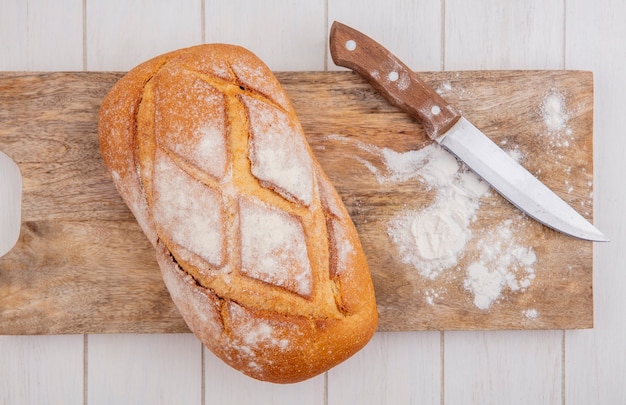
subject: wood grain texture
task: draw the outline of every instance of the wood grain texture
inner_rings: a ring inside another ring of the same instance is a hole
[[[364,170],[358,159],[367,160],[381,168],[381,163],[349,139],[355,139],[376,147],[390,147],[399,152],[421,148],[428,142],[423,135],[409,135],[421,131],[412,120],[384,102],[365,85],[354,86],[351,82],[343,83],[333,77],[333,83],[318,82],[332,91],[328,120],[319,118],[326,108],[318,101],[312,127],[307,130],[313,149],[346,203],[360,233],[374,278],[381,320],[381,330],[442,329],[539,328],[565,326],[561,321],[568,317],[579,325],[591,326],[591,244],[564,237],[525,219],[519,235],[538,255],[536,290],[506,297],[495,310],[487,312],[476,309],[462,286],[462,275],[451,274],[448,279],[431,282],[418,275],[415,270],[399,262],[397,254],[386,233],[388,221],[397,213],[407,208],[430,203],[432,196],[419,181],[387,186],[378,184],[371,174]],[[431,74],[428,79],[436,89],[444,83],[452,89],[446,96],[452,104],[457,104],[467,117],[499,143],[506,142],[511,149],[518,144],[526,157],[523,162],[533,173],[541,172],[540,178],[567,200],[573,197],[583,199],[571,203],[577,207],[585,204],[591,214],[589,187],[592,171],[585,153],[590,154],[591,138],[577,144],[574,158],[558,158],[547,144],[549,137],[537,136],[545,133],[538,109],[548,89],[564,88],[554,76],[541,84],[547,72],[521,74],[501,72],[459,73]],[[495,195],[482,202],[479,217],[473,225],[477,243],[490,231],[494,222],[517,217],[518,212]],[[428,305],[427,292],[447,286],[444,297],[434,305]],[[298,107],[307,101],[290,93],[303,124],[309,120],[306,112]],[[586,105],[579,112],[591,107],[587,102],[573,101],[587,91],[566,92],[573,105]],[[523,310],[535,307],[541,315],[532,321],[521,315]],[[563,188],[566,181],[579,183],[581,193],[573,192],[569,194]],[[580,130],[573,130],[580,135],[591,132],[591,122],[587,121]],[[325,134],[342,134],[341,142],[329,142]],[[579,290],[572,278],[583,277],[585,286]],[[504,82],[519,80],[518,92]],[[581,261],[570,256],[572,249],[586,258]],[[536,89],[539,93],[533,99],[525,89]],[[288,88],[291,83],[284,77],[281,82]],[[525,142],[523,136],[530,136],[531,142]],[[574,298],[565,297],[575,290]],[[478,244],[468,249],[481,249]],[[591,81],[585,87],[590,91]]]
[[[323,36],[330,22],[337,19],[363,30],[387,45],[416,70],[463,69],[544,68],[591,69],[595,71],[596,95],[594,194],[596,223],[612,240],[611,244],[595,246],[594,253],[595,326],[593,330],[566,332],[564,380],[546,379],[533,386],[527,385],[522,398],[539,398],[544,392],[547,398],[561,386],[565,387],[564,397],[555,403],[569,404],[622,403],[626,402],[623,307],[624,264],[624,188],[619,186],[624,170],[624,140],[621,121],[625,88],[622,38],[626,37],[626,3],[620,0],[602,0],[591,3],[585,0],[508,2],[473,1],[394,0],[390,1],[328,0],[328,23],[308,27],[305,34],[294,25],[265,45],[271,49],[274,41],[299,36],[314,37]],[[59,70],[75,59],[63,51],[64,47],[80,43],[82,35],[69,27],[81,27],[82,19],[70,10],[70,2],[64,1],[61,7],[47,1],[2,0],[0,4],[0,70]],[[0,402],[33,403],[32,398],[45,398],[40,403],[81,403],[74,395],[67,395],[64,387],[82,388],[80,375],[74,372],[73,352],[83,349],[74,336],[3,336],[0,345]],[[500,364],[491,361],[489,367],[506,372],[492,384],[494,375],[492,371],[467,379],[446,379],[446,392],[472,392],[468,384],[479,384],[491,388],[480,395],[481,403],[496,403],[511,386],[518,387],[521,376],[535,372],[560,374],[558,370],[543,370],[541,346],[555,338],[542,332],[520,331],[503,334],[496,332],[480,334],[491,341],[476,347],[477,339],[458,332],[445,332],[444,336],[459,335],[458,339],[450,339],[440,353],[455,352],[456,363],[448,362],[442,376],[467,362],[466,357],[481,360],[489,346],[510,344],[508,350],[516,351],[516,345],[521,343],[524,357],[496,349]],[[142,41],[130,41],[128,36],[120,38],[116,31],[101,29],[99,41],[88,41],[85,49],[92,55],[90,69],[105,69],[92,62],[99,60],[122,69],[130,67],[133,56],[155,45],[153,38],[178,37],[177,15],[157,6],[163,24],[150,35],[134,34]],[[222,19],[266,26],[278,26],[283,20],[306,18],[298,14],[311,12],[308,8],[269,7],[260,10],[224,5]],[[85,0],[87,8],[99,2],[108,17],[139,21],[154,8],[155,1],[143,2],[143,7],[130,7],[121,13],[115,2]],[[385,385],[397,383],[397,376],[413,369],[411,363],[391,360],[395,367],[374,383],[357,388],[376,397]],[[46,35],[38,35],[38,26],[27,24],[6,10],[27,4],[34,14],[43,9],[49,10],[48,21],[39,20]],[[343,381],[367,377],[369,372],[381,377],[375,365],[359,363],[354,368],[342,367]],[[294,46],[290,58],[310,61],[301,69],[316,69],[323,61],[311,58],[311,48]],[[250,397],[282,397],[280,387],[261,385],[246,394]],[[404,351],[410,356],[417,348],[412,340],[399,338],[391,342],[394,353]],[[53,52],[36,54],[37,63],[27,61],[25,43],[35,48],[47,47]],[[117,342],[115,335],[101,335],[99,340],[113,352]],[[124,397],[136,398],[136,392],[123,392],[118,384],[109,388],[125,403]],[[102,390],[109,386],[106,379],[91,379],[91,389]],[[415,375],[410,384],[419,385],[433,376],[426,370],[424,375]],[[139,377],[123,367],[117,370],[120,379]],[[265,61],[271,65],[282,62],[285,55],[274,55]],[[179,351],[171,346],[163,346],[159,353],[166,356]],[[152,374],[147,373],[136,386],[150,385]],[[35,361],[22,361],[25,353],[33,354]],[[149,352],[144,360],[133,360],[150,366]],[[430,398],[418,398],[414,403],[430,403]],[[564,32],[553,28],[562,26],[563,18],[567,23]],[[169,376],[184,385],[183,376]],[[463,398],[462,403],[479,403],[471,398]],[[442,4],[448,17],[441,21]],[[566,66],[562,63],[564,46],[566,51]],[[447,64],[443,62],[441,50],[445,50]],[[207,4],[231,1],[203,1]],[[93,36],[93,25],[86,29]],[[225,376],[225,384],[232,382]]]
[[[91,405],[105,404],[202,404],[202,377],[201,372],[202,346],[193,334],[141,335],[115,334],[117,335],[92,335],[88,337],[87,381],[87,403]]]
[[[74,71],[83,69],[82,0],[27,0],[3,0],[0,4],[0,70]],[[82,404],[84,395],[84,370],[85,360],[82,334],[57,336],[0,336],[0,404]],[[3,115],[0,122],[5,123]]]
[[[0,70],[27,70],[42,71],[71,70],[82,70],[82,31],[83,25],[82,20],[83,0],[3,0],[0,7]]]
[[[445,332],[445,356],[444,395],[452,403],[456,400],[474,404],[489,403],[562,403],[563,395],[562,389],[563,375],[561,364],[550,360],[562,357],[565,349],[560,334],[540,331],[528,331],[521,333],[501,333]],[[559,0],[499,3],[491,0],[481,0],[471,3],[454,0],[447,0],[446,4],[445,23],[445,55],[444,64],[446,69],[532,69],[563,69],[564,9],[566,3]]]
[[[328,373],[327,386],[328,397],[327,404],[334,405],[353,403],[372,404],[396,403],[435,404],[444,403],[442,361],[445,349],[441,343],[442,332],[389,332],[375,335],[369,345],[351,359]],[[328,29],[334,21],[339,21],[360,30],[378,41],[404,61],[411,69],[419,71],[437,71],[442,69],[444,41],[443,1],[399,0],[382,1],[372,0],[330,0],[328,4]],[[327,58],[327,70],[346,70],[335,65],[328,53]],[[361,127],[368,125],[361,122]]]
[[[148,330],[177,331],[185,330],[186,326],[171,303],[157,267],[153,250],[107,177],[99,152],[96,131],[97,110],[101,99],[119,75],[115,74],[100,75],[89,84],[83,82],[88,76],[83,73],[69,74],[17,75],[14,85],[27,87],[33,90],[11,95],[10,87],[0,83],[3,150],[19,162],[23,177],[23,196],[21,240],[13,251],[2,258],[1,288],[2,333],[14,334],[25,328],[36,334],[103,332],[139,332]],[[109,324],[106,328],[91,328],[95,324]],[[155,329],[150,323],[161,324]]]
[[[623,213],[626,206],[626,195],[623,177],[626,165],[626,147],[623,122],[624,106],[626,55],[622,38],[626,38],[626,3],[613,0],[605,0],[595,3],[591,8],[586,1],[575,0],[568,1],[566,18],[567,24],[566,67],[592,69],[595,75],[595,90],[598,103],[595,114],[595,197],[597,222],[611,239],[611,243],[597,245],[595,251],[595,321],[593,331],[566,331],[565,398],[567,404],[626,403],[626,324],[624,320],[626,273],[623,268],[626,261],[626,218]],[[596,27],[589,32],[580,27]]]
[[[447,403],[492,404],[543,404],[547,405],[561,403],[562,359],[562,331],[497,331],[495,332],[449,332],[445,333],[444,394]]]
[[[228,1],[206,1],[204,9],[205,21],[205,43],[225,43],[241,45],[253,52],[274,71],[323,70],[327,38],[324,28],[325,24],[325,0],[311,0],[304,2],[296,2],[289,0],[266,0],[262,2],[253,2],[246,0],[230,0]]]
[[[441,347],[440,333],[432,332],[421,333],[415,332],[399,333],[387,332],[376,334],[366,347],[347,361],[328,372],[328,405],[355,404],[430,404],[434,405],[442,403],[442,388],[441,384],[442,366],[440,359]]]
[[[204,404],[211,404],[257,404],[288,405],[293,404],[316,405],[325,403],[325,386],[326,375],[322,374],[308,380],[293,384],[270,384],[252,379],[228,366],[205,347],[204,352],[205,366],[204,371]]]
[[[182,0],[174,2],[159,0],[147,2],[140,0],[120,0],[98,1],[86,0],[85,25],[86,49],[86,70],[127,70],[156,55],[183,47],[202,43],[202,0]]]
[[[414,74],[412,70],[386,48],[368,36],[342,23],[334,22],[331,28],[329,39],[330,53],[335,64],[346,67],[358,73],[363,77],[388,101],[419,121],[427,135],[434,140],[441,136],[447,131],[461,118],[461,114],[452,106],[447,103],[436,91],[423,83],[419,75]],[[434,107],[438,109],[437,114],[432,113]],[[355,48],[347,48],[351,42]],[[395,78],[391,79],[394,74]]]
[[[83,400],[83,335],[67,335],[65,336],[0,336],[0,359],[2,366],[0,370],[0,404],[65,404],[70,405],[81,404]]]
[[[445,27],[445,70],[487,69],[563,69],[564,17],[564,0],[533,0],[522,2],[502,2],[498,0],[482,0],[471,2],[460,0],[446,0]]]
[[[15,249],[0,260],[0,287],[3,291],[2,333],[174,332],[186,330],[168,299],[150,247],[114,189],[98,154],[95,123],[98,102],[120,73],[83,73],[79,74],[6,75],[1,82],[5,123],[0,130],[0,148],[16,161],[25,175],[22,236]],[[295,107],[314,152],[344,200],[360,234],[371,269],[381,318],[380,330],[585,328],[592,325],[592,244],[558,234],[526,218],[494,192],[483,198],[472,227],[473,237],[457,267],[463,269],[502,221],[514,219],[519,234],[515,237],[538,255],[533,286],[523,293],[507,294],[487,312],[475,307],[472,296],[463,287],[464,271],[452,271],[434,281],[424,277],[417,270],[403,263],[387,233],[388,221],[406,209],[422,209],[432,202],[433,194],[418,178],[394,185],[382,184],[359,162],[367,161],[383,170],[380,156],[370,150],[388,146],[399,153],[422,148],[429,142],[417,123],[387,103],[359,77],[349,72],[289,73],[277,74]],[[592,74],[560,71],[509,72],[423,73],[424,80],[436,88],[447,88],[445,97],[497,142],[523,151],[525,166],[575,207],[582,207],[587,218],[592,217]],[[563,94],[571,111],[568,124],[572,131],[568,147],[553,148],[539,111],[544,96],[556,89]],[[530,318],[523,315],[531,308],[541,316]],[[437,299],[427,296],[435,290]]]
[[[441,69],[442,53],[442,0],[431,1],[397,0],[380,1],[343,0],[328,2],[328,28],[335,20],[359,30],[379,42],[402,60],[413,70],[426,71],[436,71]],[[329,53],[327,70],[346,70],[334,65]]]

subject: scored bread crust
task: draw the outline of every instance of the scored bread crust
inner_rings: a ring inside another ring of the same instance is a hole
[[[98,130],[101,154],[119,192],[153,246],[168,291],[191,331],[216,355],[236,369],[256,379],[280,383],[299,382],[328,370],[360,350],[373,337],[378,321],[373,286],[358,235],[342,201],[310,150],[291,103],[268,67],[244,47],[212,43],[166,53],[137,66],[116,83],[104,99],[99,114]]]

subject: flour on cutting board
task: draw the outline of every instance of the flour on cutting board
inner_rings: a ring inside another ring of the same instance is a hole
[[[434,280],[446,273],[462,271],[464,275],[462,287],[472,294],[475,307],[486,311],[493,303],[498,301],[505,291],[522,292],[530,287],[535,277],[533,265],[537,257],[532,248],[523,246],[515,237],[515,226],[522,226],[523,221],[505,220],[487,233],[483,240],[475,241],[481,248],[480,256],[464,261],[469,264],[459,269],[459,262],[467,250],[468,243],[474,238],[470,226],[475,220],[481,197],[488,195],[491,189],[488,185],[437,144],[433,143],[419,150],[401,153],[339,135],[329,135],[324,139],[351,144],[366,152],[368,157],[352,156],[374,174],[379,184],[400,183],[412,179],[419,179],[436,194],[432,203],[426,207],[406,208],[389,221],[387,233],[397,249],[402,262],[411,266],[425,279]],[[445,296],[445,290],[431,288],[425,291],[424,298],[427,304],[433,305]]]
[[[522,312],[525,317],[530,320],[535,320],[538,318],[539,314],[537,310],[535,309],[527,309]]]
[[[569,147],[573,132],[569,126],[569,120],[575,111],[571,111],[567,108],[565,96],[561,92],[556,89],[552,89],[543,98],[540,108],[540,112],[543,123],[547,130],[547,136],[549,136],[551,147]]]
[[[490,190],[488,185],[470,172],[459,172],[460,166],[454,157],[435,144],[432,144],[424,149],[429,152],[429,159],[422,169],[424,176],[419,176],[429,185],[435,187],[436,193],[434,202],[426,208],[417,210],[405,210],[390,221],[388,234],[398,249],[404,263],[413,265],[422,276],[431,279],[436,278],[441,271],[455,265],[472,236],[470,225],[479,206],[479,198]]]
[[[488,309],[501,295],[505,288],[513,292],[523,291],[531,285],[535,277],[534,264],[537,257],[531,248],[520,246],[515,239],[512,220],[506,220],[488,234],[482,244],[482,248],[479,257],[467,266],[466,277],[463,286],[474,295],[474,304],[481,309]]]

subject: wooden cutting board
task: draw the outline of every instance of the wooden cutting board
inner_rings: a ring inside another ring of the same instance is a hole
[[[449,266],[432,271],[405,260],[415,246],[404,245],[403,251],[392,238],[391,222],[405,221],[410,232],[412,215],[428,219],[435,205],[446,199],[451,186],[430,184],[423,173],[427,162],[415,163],[415,151],[433,148],[416,122],[385,101],[358,76],[350,72],[288,72],[276,74],[293,103],[316,156],[341,195],[360,233],[375,285],[381,331],[436,330],[545,329],[591,328],[593,324],[592,291],[592,243],[561,235],[525,217],[496,193],[487,191],[474,198],[475,207],[461,232],[467,237]],[[21,235],[17,246],[0,260],[0,334],[153,333],[188,331],[163,285],[152,248],[117,193],[99,155],[96,121],[100,101],[122,73],[83,72],[34,74],[0,73],[0,149],[14,159],[22,170],[24,190]],[[565,71],[483,71],[423,73],[422,77],[475,124],[588,219],[593,215],[593,80],[591,72]],[[432,232],[430,251],[437,250],[438,233]]]

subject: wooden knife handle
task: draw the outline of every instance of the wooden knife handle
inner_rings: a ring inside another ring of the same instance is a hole
[[[330,50],[333,60],[336,65],[348,68],[358,73],[367,79],[373,87],[385,97],[388,101],[402,109],[420,121],[429,137],[434,140],[447,131],[462,116],[457,110],[451,106],[402,62],[390,52],[375,41],[358,31],[338,22],[333,22],[330,33]]]

